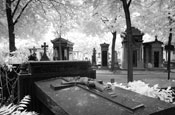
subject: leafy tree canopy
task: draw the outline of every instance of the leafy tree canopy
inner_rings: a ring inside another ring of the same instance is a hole
[[[28,39],[33,38],[39,40],[45,35],[50,27],[53,26],[55,30],[55,33],[58,33],[60,30],[63,34],[71,28],[72,28],[75,23],[74,20],[73,22],[75,16],[75,12],[79,10],[79,6],[81,5],[81,1],[79,0],[75,1],[71,0],[12,0],[12,8],[11,8],[14,13],[13,19],[15,23],[15,34],[17,38],[25,38],[23,39],[30,38]],[[7,38],[8,36],[7,20],[5,12],[5,4],[6,0],[3,0],[1,5],[0,3],[0,34],[1,38],[0,39],[3,37]],[[29,3],[25,9],[26,10],[22,11],[25,6],[28,2]],[[61,30],[60,29],[61,26]]]

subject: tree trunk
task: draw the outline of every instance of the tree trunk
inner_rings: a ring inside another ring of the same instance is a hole
[[[127,57],[128,61],[128,73],[127,78],[128,80],[126,81],[131,82],[133,81],[133,56],[132,41],[132,36],[131,23],[130,14],[129,7],[126,0],[122,0],[123,4],[123,6],[125,14],[126,21],[127,31],[126,37],[127,39],[127,45],[128,53],[127,51],[128,55]]]
[[[6,0],[6,12],[8,27],[9,41],[9,51],[12,52],[16,50],[15,44],[15,40],[14,27],[13,19],[11,5],[11,0]]]
[[[112,52],[111,57],[111,70],[113,71],[114,70],[115,60],[115,48],[116,36],[117,32],[115,31],[116,32],[112,32],[113,37],[112,41],[112,45],[111,54]]]

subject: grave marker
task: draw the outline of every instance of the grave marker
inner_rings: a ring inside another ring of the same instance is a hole
[[[94,47],[93,50],[92,61],[92,65],[95,66],[96,66],[96,49]]]
[[[29,61],[38,61],[36,54],[37,48],[33,47],[34,48],[29,48],[30,54],[30,56],[28,58]]]
[[[44,49],[44,52],[42,56],[40,61],[49,61],[49,59],[46,53],[46,52],[48,45],[46,45],[45,41],[44,44],[40,46]]]

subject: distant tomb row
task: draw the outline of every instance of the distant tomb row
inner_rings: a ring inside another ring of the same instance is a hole
[[[133,53],[132,51],[133,68],[135,69],[154,68],[162,68],[163,66],[164,58],[163,50],[164,52],[163,43],[164,42],[159,41],[155,35],[155,41],[147,42],[143,43],[143,37],[144,33],[143,33],[138,29],[134,27],[132,27],[132,32],[133,36],[132,43]],[[80,60],[80,57],[85,59],[84,60],[90,60],[85,56],[83,57],[78,54],[82,52],[79,52],[73,51],[73,47],[74,43],[70,42],[70,41],[60,37],[50,41],[53,43],[53,52],[51,61],[52,60],[74,60],[74,57],[76,58],[75,60]],[[109,55],[109,45],[111,44],[103,43],[99,45],[101,46],[101,51],[96,57],[96,49],[94,48],[92,52],[91,62],[93,66],[108,67],[110,67],[111,63],[111,59]],[[121,68],[123,69],[127,69],[128,65],[127,61],[129,57],[127,56],[128,54],[127,41],[126,36],[126,31],[122,33],[121,34],[121,38],[123,38],[122,43],[122,55],[121,62],[119,62],[117,51],[114,55],[115,55],[115,59],[114,61],[116,66]],[[39,61],[48,61],[49,59],[46,52],[48,45],[47,46],[45,42],[41,47],[42,48],[36,48],[34,47],[29,49],[31,53],[30,57],[29,55],[29,60]],[[39,59],[36,58],[36,51],[38,50],[42,50],[44,49]],[[167,50],[168,46],[165,46],[165,50]]]

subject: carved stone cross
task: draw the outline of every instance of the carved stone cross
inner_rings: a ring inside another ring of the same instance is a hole
[[[46,48],[49,46],[45,44],[47,43],[45,41],[43,46],[42,44],[41,47],[44,48],[44,56],[46,53]]]
[[[43,46],[42,44],[41,46],[44,50],[44,52],[42,56],[40,61],[49,61],[49,59],[46,53],[46,47],[47,49],[48,45],[46,45],[45,41]]]

